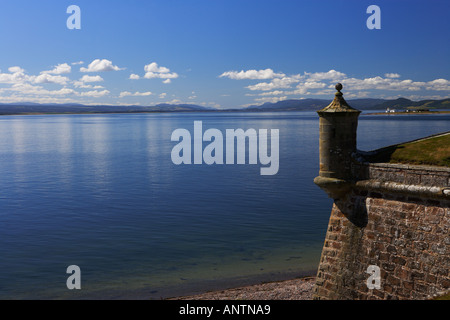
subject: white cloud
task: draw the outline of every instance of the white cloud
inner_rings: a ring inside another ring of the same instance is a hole
[[[172,82],[169,80],[172,79],[178,78],[178,74],[174,72],[170,72],[170,69],[161,66],[161,67],[155,62],[153,62],[149,64],[144,66],[144,71],[146,72],[143,78],[150,79],[157,78],[164,79],[166,80],[162,82],[167,84]]]
[[[76,88],[91,89],[102,89],[105,87],[98,85],[94,86],[89,84],[85,84],[84,82],[80,81],[74,81],[73,83]]]
[[[133,94],[131,92],[125,91],[123,92],[121,92],[119,96],[120,98],[128,96],[132,96]]]
[[[73,83],[76,88],[80,88],[91,89],[94,87],[92,85],[88,85],[81,81],[74,81]]]
[[[347,93],[346,95],[346,99],[364,98],[370,98],[370,93],[366,91],[358,91],[354,93]],[[332,91],[331,89],[330,91]],[[331,92],[330,93],[331,95]]]
[[[47,73],[44,73],[40,75],[36,77],[35,76],[34,82],[39,84],[42,83],[53,83],[57,84],[64,85],[69,81],[69,78],[58,75],[51,75]]]
[[[170,71],[171,70],[165,67],[159,67],[157,63],[156,62],[152,62],[144,67],[144,71],[146,72],[161,73],[169,73]]]
[[[21,83],[29,81],[33,81],[35,77],[29,76],[24,73],[23,70],[18,67],[11,67],[13,68],[9,68],[9,70],[17,71],[18,72],[10,73],[0,73],[0,83],[8,83],[10,84]],[[14,69],[17,68],[19,69]]]
[[[310,89],[317,89],[324,88],[326,86],[325,83],[307,81],[305,82],[300,84],[296,87],[304,87]]]
[[[249,79],[254,79],[252,80],[259,79],[257,80],[267,79],[280,78],[285,77],[285,74],[281,73],[275,73],[272,69],[268,68],[269,69],[261,70],[246,70],[248,71],[241,70],[240,72],[234,71],[230,71],[222,73],[219,77],[225,77],[236,80]]]
[[[171,79],[167,79],[162,82],[165,84],[170,84],[171,83]]]
[[[84,76],[78,81],[74,81],[73,84],[76,87],[95,89],[87,92],[78,92],[71,88],[66,87],[65,85],[71,82],[69,78],[59,74],[63,73],[67,73],[70,68],[69,64],[59,64],[52,70],[42,72],[38,75],[27,75],[22,68],[15,66],[8,69],[12,73],[0,73],[0,83],[8,83],[11,87],[0,88],[1,95],[0,100],[6,102],[18,102],[29,101],[43,103],[55,103],[78,102],[75,97],[91,97],[93,98],[105,96],[111,93],[107,90],[100,91],[96,89],[103,89],[103,86],[93,86],[85,83],[92,82],[104,81],[100,76]],[[49,84],[57,84],[65,86],[59,90],[50,90],[45,86]]]
[[[129,79],[136,80],[140,79],[140,76],[136,74],[131,74],[129,77]]]
[[[275,91],[265,92],[264,92],[258,95],[263,96],[279,95],[284,94],[284,91],[276,90]],[[249,96],[251,96],[250,93]]]
[[[9,67],[8,70],[9,72],[14,73],[24,73],[25,71],[25,70],[17,66],[12,66],[14,67]]]
[[[307,81],[300,83],[296,86],[296,90],[289,92],[287,92],[285,93],[299,95],[309,94],[311,93],[311,89],[321,89],[327,86],[326,85],[326,84],[322,82],[310,81]]]
[[[84,75],[79,81],[83,82],[83,83],[100,82],[101,82],[105,80],[100,76],[98,75],[94,76]]]
[[[69,80],[69,78],[58,75],[51,75],[47,73],[43,73],[38,76],[34,76],[26,75],[24,69],[17,66],[7,68],[12,73],[0,73],[0,83],[16,84],[31,83],[43,84],[44,83],[52,83],[56,84],[65,85]]]
[[[116,71],[123,70],[117,66],[113,65],[112,62],[106,59],[95,59],[95,60],[91,62],[87,68],[82,67],[80,70],[82,72],[99,72],[112,71]]]
[[[54,94],[54,92],[48,92],[47,94],[43,93],[42,95],[27,95],[22,93],[14,94],[7,96],[0,96],[0,102],[6,103],[23,102],[27,102],[31,101],[38,103],[71,103],[78,102],[74,99],[74,95],[66,95],[68,94],[61,95],[62,91],[58,90],[60,94]]]
[[[68,88],[63,88],[59,90],[50,91],[51,94],[61,95],[76,94],[75,90]]]
[[[64,88],[57,90],[49,90],[45,89],[41,86],[36,86],[26,83],[20,84],[15,84],[9,88],[4,88],[1,90],[6,91],[17,92],[23,96],[27,96],[28,101],[31,96],[60,96],[72,94],[76,94],[76,92],[72,89],[64,87]]]
[[[430,81],[425,84],[427,85],[426,88],[427,90],[444,91],[450,91],[450,81],[445,79],[435,79],[437,80]]]
[[[102,97],[109,94],[111,92],[107,90],[100,91],[96,90],[92,90],[94,91],[89,91],[80,93],[80,96],[94,97],[95,98]]]
[[[168,79],[178,78],[178,74],[176,73],[160,73],[150,72],[146,72],[146,75],[145,73],[144,78],[149,79],[155,78]]]
[[[288,99],[287,98],[287,96],[281,96],[279,97],[268,97],[256,98],[255,101],[259,103],[268,103],[266,102],[274,103]]]
[[[133,94],[131,92],[123,91],[125,92],[121,92],[119,96],[120,98],[128,96],[132,96]]]
[[[63,74],[70,73],[71,71],[71,66],[66,63],[62,63],[64,64],[59,64],[52,69],[53,70],[45,71],[41,72],[41,74],[47,74],[45,73],[54,74]]]
[[[343,79],[341,82],[350,90],[384,90],[407,91],[417,91],[421,89],[425,84],[424,82],[415,82],[409,79],[405,80],[400,80],[389,78],[383,78],[379,76],[374,77],[362,79],[352,78]]]
[[[164,99],[166,97],[167,93],[161,93],[159,96],[160,99]]]
[[[290,88],[292,84],[298,82],[299,80],[294,77],[285,77],[281,78],[276,78],[274,79],[270,82],[264,82],[253,85],[252,85],[245,87],[253,91],[257,90],[264,91],[268,91],[276,89],[285,88]]]
[[[385,76],[387,78],[399,78],[400,76],[399,74],[395,73],[386,73]]]
[[[324,80],[328,80],[337,81],[346,78],[346,74],[339,72],[335,70],[330,70],[327,72],[323,72],[309,73],[305,72],[305,76],[310,80],[317,81]]]
[[[404,91],[403,96],[408,92],[424,90],[435,91],[450,91],[450,81],[446,79],[436,79],[428,82],[414,81],[410,79],[400,80],[400,74],[396,73],[387,73],[382,76],[377,76],[365,78],[353,78],[349,77],[344,73],[333,69],[325,72],[304,72],[304,74],[285,75],[284,73],[274,73],[271,68],[263,70],[231,71],[222,73],[219,77],[225,77],[235,80],[247,79],[251,80],[258,79],[272,79],[268,82],[262,82],[244,87],[252,91],[262,91],[262,93],[256,94],[247,93],[246,96],[254,96],[267,97],[267,99],[260,98],[254,101],[262,102],[267,101],[272,102],[279,99],[271,96],[310,95],[329,95],[333,93],[336,82],[341,82],[344,86],[349,98],[358,97],[366,97],[371,96],[371,91],[375,90]],[[283,91],[277,89],[290,89],[294,83],[298,83],[294,91]]]
[[[83,61],[80,61],[71,63],[73,65],[80,65],[85,63]]]
[[[121,92],[119,96],[120,98],[128,96],[147,96],[152,95],[152,92],[137,92],[133,93],[126,91],[122,92]]]

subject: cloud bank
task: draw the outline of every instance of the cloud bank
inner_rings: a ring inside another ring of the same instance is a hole
[[[403,96],[417,99],[425,99],[430,98],[437,99],[445,97],[437,95],[408,95],[407,92],[446,91],[450,91],[450,81],[446,79],[441,78],[429,81],[415,81],[411,79],[401,79],[401,75],[397,73],[385,73],[384,76],[377,76],[361,78],[351,77],[344,73],[333,69],[323,72],[305,72],[302,74],[287,75],[281,72],[274,72],[271,68],[261,70],[233,71],[227,71],[218,76],[221,78],[228,78],[234,80],[268,80],[248,85],[244,87],[254,93],[245,96],[255,96],[254,103],[275,102],[280,101],[288,98],[293,99],[303,98],[303,96],[319,96],[324,95],[331,96],[334,92],[334,86],[337,82],[341,82],[347,92],[351,92],[347,97],[355,98],[357,97],[380,96],[387,99],[386,92],[400,92],[399,96]]]

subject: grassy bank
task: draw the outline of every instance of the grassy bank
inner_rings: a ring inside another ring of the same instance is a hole
[[[450,167],[450,132],[448,134],[425,139],[388,147],[381,149],[375,154],[367,158],[371,162],[379,162],[398,163],[422,165],[426,165],[445,166]]]

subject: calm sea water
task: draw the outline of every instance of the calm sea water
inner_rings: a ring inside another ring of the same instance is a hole
[[[274,280],[315,273],[320,256],[332,202],[312,181],[318,173],[318,115],[312,112],[290,112],[286,113],[225,113],[81,115],[9,116],[0,117],[0,299],[143,298],[157,299],[256,282]],[[176,143],[169,140],[174,129],[183,128],[193,131],[194,120],[203,120],[203,128],[232,129],[280,129],[280,167],[277,176],[260,176],[260,165],[174,165],[171,160],[171,150]],[[450,115],[372,116],[362,114],[359,120],[358,149],[370,150],[440,132],[450,130]],[[66,267],[74,264],[81,268],[82,290],[68,290],[66,286]]]

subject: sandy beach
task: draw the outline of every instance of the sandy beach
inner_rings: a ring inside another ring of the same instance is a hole
[[[218,291],[212,291],[196,295],[172,298],[168,300],[311,300],[312,298],[313,287],[315,282],[315,277],[306,277],[297,279],[276,282],[272,282]]]

